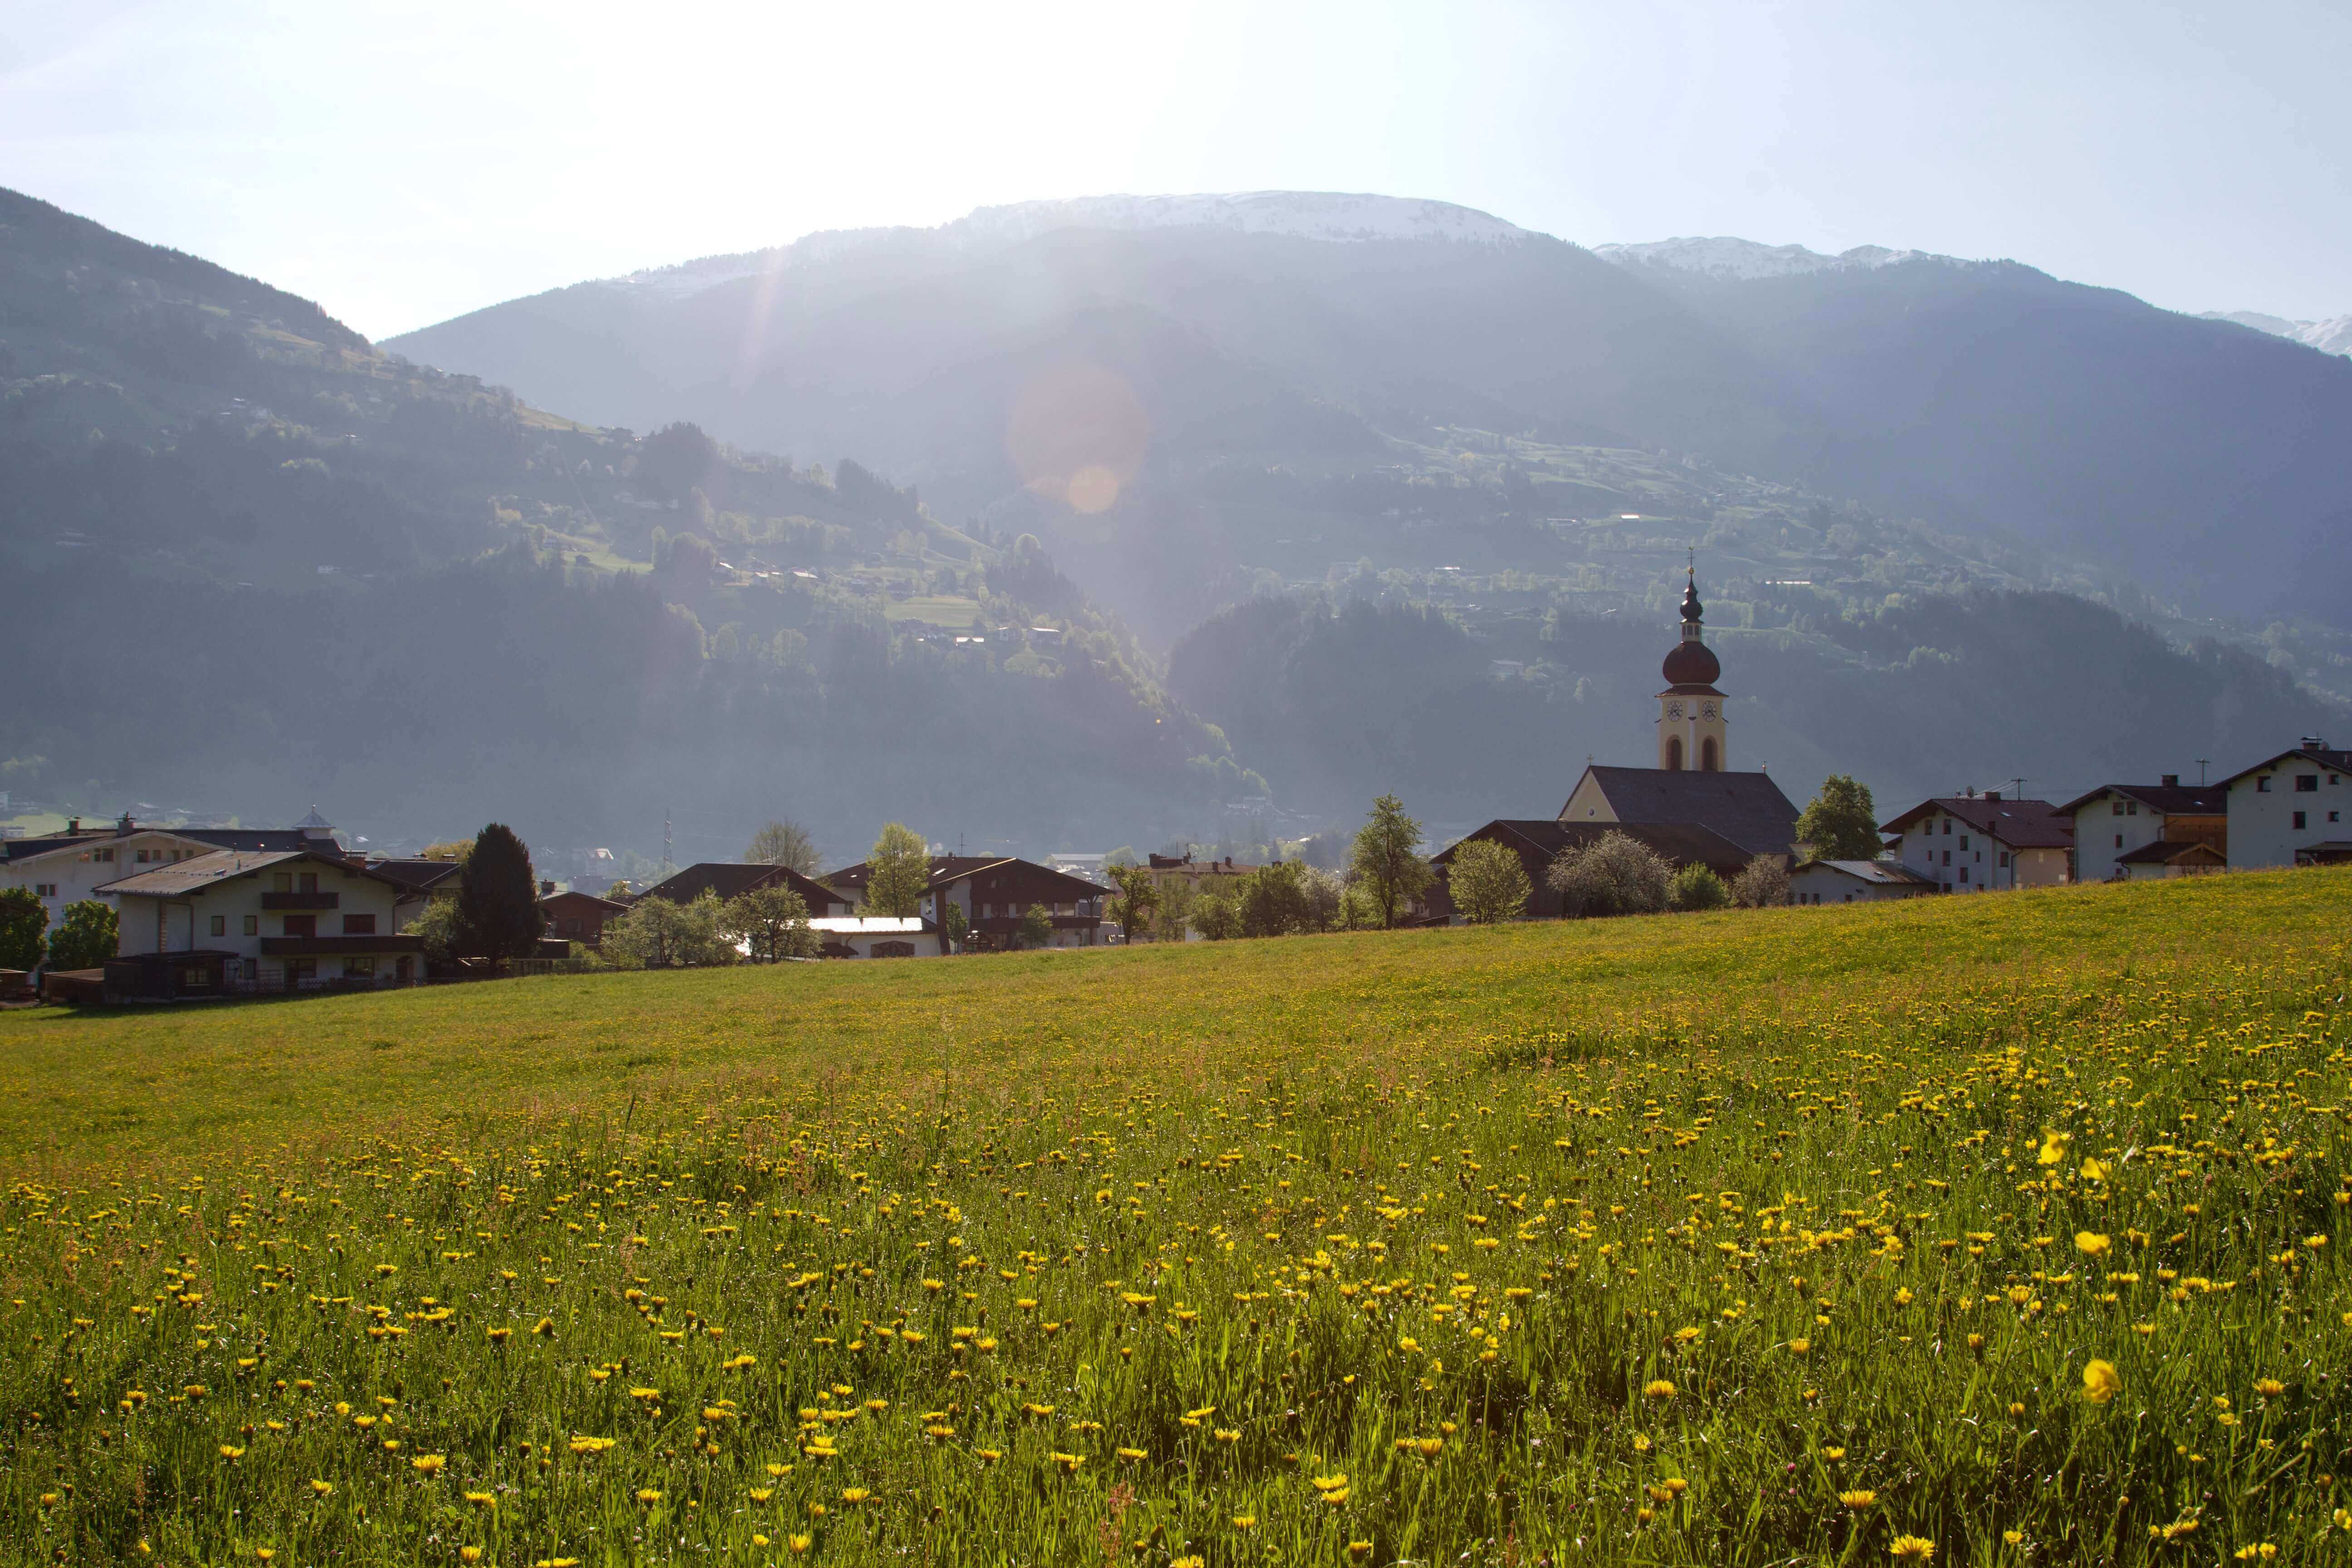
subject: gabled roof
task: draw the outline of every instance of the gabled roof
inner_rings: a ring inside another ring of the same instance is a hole
[[[462,869],[462,862],[453,859],[431,859],[404,858],[375,860],[369,863],[369,869],[411,893],[420,893],[431,890],[458,875]]]
[[[927,890],[936,890],[984,872],[1017,872],[1032,886],[1041,882],[1072,900],[1099,897],[1111,890],[1103,886],[1020,858],[1007,857],[935,856],[930,858]],[[843,891],[864,892],[872,875],[870,863],[863,862],[828,874],[825,881]]]
[[[761,887],[782,885],[799,895],[814,912],[821,912],[831,904],[849,902],[840,892],[821,885],[788,867],[760,862],[703,862],[688,867],[643,891],[637,898],[661,898],[678,904],[690,903],[707,891],[725,901]]]
[[[2154,785],[2112,784],[2096,788],[2055,808],[2058,812],[2072,816],[2084,807],[2111,795],[2136,801],[2162,816],[2224,816],[2227,808],[2226,784],[2190,786],[2158,784]]]
[[[1794,869],[1797,873],[1822,868],[1835,872],[1871,885],[1937,887],[1937,882],[1895,862],[1885,860],[1841,860],[1823,859],[1807,862]]]
[[[1728,876],[1743,868],[1753,857],[1746,848],[1701,824],[1685,822],[1642,824],[1592,822],[1573,823],[1547,819],[1496,819],[1432,858],[1432,864],[1450,866],[1462,845],[1476,838],[1499,843],[1540,864],[1547,864],[1566,849],[1584,847],[1613,831],[1642,844],[1675,867],[1696,862]]]
[[[274,869],[299,861],[314,861],[380,881],[392,882],[375,871],[336,854],[314,850],[294,850],[255,853],[230,849],[215,851],[170,865],[155,868],[99,886],[94,891],[122,896],[176,898],[190,896],[264,869]]]
[[[332,848],[308,838],[298,829],[237,829],[171,827],[133,825],[126,830],[117,823],[102,827],[0,842],[0,851],[9,862],[19,861],[63,850],[80,850],[148,835],[171,837],[222,849],[241,849],[248,852]]]
[[[2168,865],[2201,863],[2217,867],[2226,865],[2226,856],[2211,845],[2200,840],[2159,840],[2149,842],[2115,858],[2115,863],[2121,865]]]
[[[2352,752],[2314,744],[2304,744],[2242,769],[2221,781],[2220,787],[2226,789],[2243,778],[2291,761],[2305,761],[2322,769],[2342,773],[2352,772]]]
[[[581,904],[593,906],[610,914],[618,914],[625,911],[630,906],[623,902],[576,889],[567,889],[543,897],[540,901],[543,909]]]
[[[1793,846],[1799,811],[1767,773],[1650,769],[1589,765],[1584,775],[1593,780],[1622,824],[1695,823],[1722,836],[1749,853],[1789,853]]]
[[[1883,825],[1883,832],[1900,832],[1925,816],[1940,814],[1954,817],[2011,848],[2067,847],[2074,844],[2073,818],[2044,801],[2011,799],[1990,795],[1931,798]]]

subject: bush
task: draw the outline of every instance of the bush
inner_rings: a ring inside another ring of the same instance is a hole
[[[1676,871],[1669,885],[1668,899],[1670,907],[1678,911],[1693,911],[1721,909],[1731,903],[1730,895],[1724,882],[1710,867],[1692,861]]]
[[[1790,880],[1786,860],[1780,856],[1769,853],[1756,856],[1735,878],[1729,887],[1730,897],[1738,907],[1750,909],[1780,906],[1790,901]]]
[[[605,925],[602,941],[604,952],[616,966],[654,968],[720,965],[735,962],[739,955],[724,933],[724,905],[709,891],[685,906],[661,898],[642,898],[628,912]]]
[[[44,952],[43,934],[48,922],[46,908],[30,889],[23,888],[0,889],[0,968],[29,971],[41,963]]]
[[[88,899],[69,904],[55,931],[48,937],[48,968],[58,971],[95,969],[118,954],[119,926],[116,910],[101,901]]]
[[[1192,929],[1210,941],[1228,940],[1241,934],[1241,918],[1237,900],[1234,895],[1222,891],[1202,893],[1194,901],[1190,911],[1190,921]]]
[[[1469,840],[1455,847],[1449,874],[1449,887],[1454,908],[1471,924],[1486,924],[1519,917],[1533,890],[1518,855],[1507,847],[1486,840]]]
[[[1666,862],[1652,850],[1622,834],[1612,831],[1584,847],[1563,850],[1548,869],[1547,880],[1563,898],[1564,912],[1573,918],[1593,918],[1662,911],[1667,906],[1671,871]]]

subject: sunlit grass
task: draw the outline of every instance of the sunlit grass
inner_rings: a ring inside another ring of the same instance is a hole
[[[2344,1284],[2345,930],[2352,875],[2318,872],[1908,905],[932,962],[572,978],[208,1010],[0,1018],[0,1150],[15,1176],[0,1214],[0,1408],[11,1413],[0,1533],[21,1559],[338,1562],[1458,1563],[1889,1561],[1927,1541],[1942,1562],[2340,1560],[2352,1295]]]

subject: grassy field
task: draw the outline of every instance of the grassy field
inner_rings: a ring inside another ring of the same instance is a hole
[[[2347,1228],[2347,942],[2352,873],[2311,872],[1906,904],[900,963],[574,977],[196,1011],[1,1016],[0,1555],[18,1562],[1070,1563],[2068,1563],[2349,1560]]]

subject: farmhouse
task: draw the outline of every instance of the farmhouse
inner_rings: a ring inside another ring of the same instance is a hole
[[[1940,891],[1939,885],[1929,878],[1895,862],[1885,860],[1813,860],[1797,868],[1790,876],[1790,902],[1798,906],[1875,901],[1909,898]]]
[[[646,889],[638,898],[661,898],[678,904],[688,904],[708,893],[725,901],[763,887],[781,886],[800,895],[813,918],[854,914],[856,900],[842,890],[820,882],[787,867],[758,862],[700,862],[688,867]]]
[[[1108,889],[1025,859],[1003,857],[935,856],[930,858],[929,879],[919,913],[935,922],[944,921],[949,905],[961,909],[973,945],[988,949],[1015,946],[1024,917],[1032,908],[1043,907],[1055,932],[1048,945],[1066,948],[1096,945]],[[871,867],[864,862],[827,875],[826,881],[838,894],[851,898],[863,911]]]
[[[822,955],[828,958],[894,958],[945,955],[947,949],[946,940],[934,921],[920,917],[836,916],[811,920],[810,925],[820,940]]]
[[[2352,826],[2344,817],[2352,805],[2352,752],[2328,747],[2320,737],[2305,737],[2297,746],[2221,781],[2226,795],[2228,863],[2231,869],[2336,863],[2352,859]]]
[[[105,991],[110,998],[180,998],[257,991],[297,991],[409,984],[421,975],[421,939],[392,931],[399,884],[340,854],[301,849],[253,853],[230,848],[153,868],[103,886],[121,910],[118,957],[106,965]]]
[[[181,863],[224,849],[260,852],[312,848],[341,855],[330,830],[315,835],[299,827],[281,829],[192,829],[141,827],[127,815],[105,827],[84,828],[78,817],[61,833],[0,842],[0,886],[29,889],[40,900],[52,926],[72,902],[94,900],[120,909],[113,896],[99,892],[100,888],[145,869]]]
[[[625,912],[629,906],[624,902],[571,889],[559,892],[543,890],[541,903],[546,921],[545,935],[568,943],[575,942],[593,950],[600,947],[604,927],[610,921]]]
[[[2074,822],[2074,880],[2085,883],[2183,875],[2225,866],[2228,843],[2227,791],[2223,785],[2182,786],[2177,774],[2165,774],[2158,785],[2109,784],[2092,791],[2056,808]],[[2190,854],[2190,846],[2205,845],[2208,854]]]
[[[2063,885],[2069,881],[2074,820],[2046,801],[2006,799],[1997,791],[1929,799],[1882,826],[1882,833],[1900,837],[1895,859],[1945,891],[1968,892]]]

